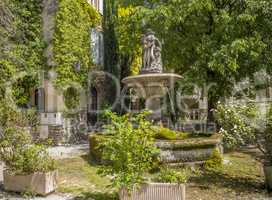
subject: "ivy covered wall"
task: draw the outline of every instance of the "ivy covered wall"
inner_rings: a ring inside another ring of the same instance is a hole
[[[23,1],[19,0],[1,0],[0,5],[0,19],[1,17],[0,25],[0,56],[0,98],[3,98],[7,93],[7,88],[11,88],[11,93],[18,106],[26,106],[30,96],[30,89],[36,86],[38,82],[37,79],[39,69],[43,68],[44,59],[43,54],[44,45],[42,37],[42,20],[41,16],[42,6],[42,0],[27,0]]]
[[[88,73],[92,65],[91,50],[91,43],[90,32],[91,28],[96,26],[100,20],[100,16],[96,10],[85,0],[59,0],[59,5],[56,17],[55,34],[54,33],[53,45],[54,63],[57,74],[57,78],[55,81],[56,86],[59,88],[64,88],[75,84],[79,84],[82,86],[86,86],[87,84]]]

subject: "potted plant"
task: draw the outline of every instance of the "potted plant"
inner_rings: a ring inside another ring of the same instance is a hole
[[[128,114],[123,116],[119,116],[111,112],[106,113],[111,119],[111,123],[106,128],[107,134],[111,134],[111,138],[103,142],[103,160],[108,161],[100,168],[100,174],[107,176],[111,176],[112,186],[119,188],[119,196],[121,200],[128,200],[137,199],[142,200],[146,199],[151,200],[185,200],[185,186],[177,183],[151,183],[145,175],[151,170],[158,167],[158,158],[159,152],[154,143],[155,142],[154,135],[155,133],[151,123],[145,119],[148,114],[149,116],[149,111],[144,111],[136,115],[132,115]]]
[[[24,130],[25,129],[18,127],[13,128],[5,128],[2,133],[0,139],[0,158],[5,164],[6,168],[4,171],[4,189],[8,191],[17,192],[30,192],[36,194],[43,195],[43,196],[53,192],[56,188],[57,182],[57,173],[54,160],[50,157],[45,146],[37,144],[33,144],[31,135]]]

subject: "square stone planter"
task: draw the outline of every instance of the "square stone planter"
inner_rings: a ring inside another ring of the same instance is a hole
[[[144,184],[141,188],[137,189],[135,187],[129,196],[129,194],[126,189],[124,189],[120,190],[119,195],[120,200],[185,200],[185,185],[183,184],[160,183],[159,183],[147,183],[149,184]]]
[[[272,166],[264,166],[264,172],[266,181],[267,189],[270,191],[272,191]]]
[[[40,172],[31,174],[29,175],[12,175],[8,173],[5,169],[4,174],[4,188],[6,191],[17,192],[32,192],[39,195],[45,196],[55,191],[55,190],[57,186],[57,179],[58,171],[54,171],[45,173]]]

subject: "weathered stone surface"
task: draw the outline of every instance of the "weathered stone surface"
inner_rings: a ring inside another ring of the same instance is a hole
[[[58,172],[54,171],[46,173],[35,173],[28,175],[12,175],[10,174],[6,171],[4,171],[4,188],[6,191],[19,192],[33,192],[33,193],[45,196],[55,191],[55,190],[57,186],[57,176]]]
[[[156,142],[156,146],[161,149],[160,156],[160,158],[161,162],[169,164],[184,163],[193,163],[195,162],[200,163],[204,162],[210,158],[211,157],[214,150],[218,150],[219,152],[223,153],[221,149],[221,138],[218,136],[214,136],[214,138],[196,138],[181,140],[160,140]]]
[[[210,158],[214,150],[214,148],[206,148],[208,149],[203,149],[185,150],[178,150],[172,151],[174,150],[161,151],[160,156],[161,161],[164,163],[178,163],[183,162],[181,163],[188,162],[193,162],[204,161]]]

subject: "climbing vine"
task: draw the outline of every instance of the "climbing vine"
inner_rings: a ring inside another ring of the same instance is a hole
[[[56,24],[55,33],[53,41],[54,50],[53,48],[54,55],[55,69],[57,76],[55,83],[58,88],[66,88],[72,84],[78,84],[83,87],[87,85],[88,73],[92,64],[91,53],[91,45],[90,30],[98,24],[100,20],[100,17],[97,11],[85,0],[59,0],[59,6],[58,11],[56,17]]]

